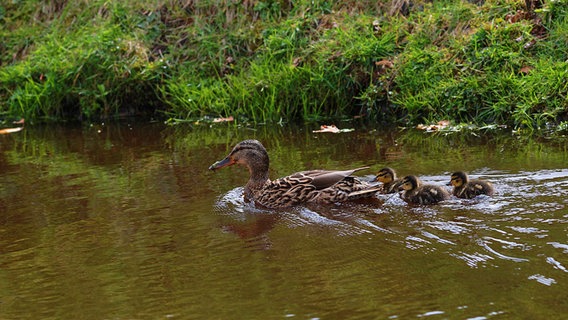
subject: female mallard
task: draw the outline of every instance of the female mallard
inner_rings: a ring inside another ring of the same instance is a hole
[[[460,171],[452,173],[450,182],[447,185],[454,187],[452,193],[455,197],[466,199],[471,199],[479,195],[484,194],[490,196],[494,194],[494,189],[491,183],[487,181],[481,180],[469,180],[467,173]]]
[[[398,192],[399,188],[402,184],[402,180],[397,178],[395,171],[391,168],[387,167],[380,170],[377,174],[375,181],[383,183],[383,188],[381,192],[385,194],[395,193]]]
[[[427,184],[423,184],[416,176],[410,175],[402,179],[402,184],[400,188],[404,190],[400,195],[401,199],[411,204],[434,204],[444,200],[448,200],[450,198],[450,194],[443,188],[439,186]]]
[[[275,208],[291,206],[307,202],[332,203],[372,196],[382,188],[362,181],[351,175],[355,172],[367,168],[360,168],[343,171],[316,170],[299,172],[286,177],[271,181],[268,176],[269,162],[269,156],[263,145],[258,140],[245,140],[236,145],[226,158],[216,162],[210,166],[209,171],[236,164],[243,165],[249,169],[250,177],[244,188],[244,196],[247,201],[253,201],[257,204],[269,208]]]

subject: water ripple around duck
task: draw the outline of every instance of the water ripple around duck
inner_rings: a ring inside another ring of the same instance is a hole
[[[218,200],[217,207],[222,214],[237,220],[246,220],[247,216],[276,214],[278,218],[271,227],[280,224],[288,228],[302,228],[332,231],[338,236],[357,236],[365,234],[379,236],[392,243],[398,243],[409,250],[420,250],[425,253],[440,252],[460,260],[472,268],[494,266],[504,263],[527,263],[539,256],[543,247],[553,247],[562,255],[568,253],[568,245],[555,241],[559,232],[567,230],[568,218],[563,212],[567,202],[564,197],[568,192],[568,170],[549,170],[510,173],[486,170],[481,177],[495,183],[496,195],[492,197],[481,196],[471,200],[453,199],[435,206],[409,206],[396,195],[378,195],[381,204],[344,204],[337,206],[302,206],[285,210],[275,211],[258,209],[242,200],[242,188],[234,188]],[[445,184],[448,174],[421,177],[426,183]],[[554,257],[548,257],[547,262],[554,270],[566,272],[564,264]],[[264,234],[262,239],[270,237]]]

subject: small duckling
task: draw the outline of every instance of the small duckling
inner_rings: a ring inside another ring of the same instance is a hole
[[[383,188],[381,193],[385,194],[389,194],[398,192],[399,188],[402,184],[402,180],[397,178],[396,173],[393,169],[389,167],[385,167],[378,172],[376,177],[374,181],[377,181],[383,183]]]
[[[400,194],[400,198],[410,204],[434,204],[446,200],[450,199],[450,194],[442,187],[434,185],[428,184],[423,184],[416,176],[410,175],[402,179],[402,184],[400,189],[405,190]]]
[[[455,197],[466,199],[471,199],[479,195],[484,194],[490,196],[494,194],[494,189],[491,183],[487,181],[481,180],[469,180],[467,173],[460,171],[452,173],[450,182],[446,185],[454,187],[452,193]]]

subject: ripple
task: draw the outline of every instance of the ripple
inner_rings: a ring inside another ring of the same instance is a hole
[[[563,253],[564,253],[568,254],[568,244],[564,244],[556,242],[549,242],[546,244],[550,244],[552,247],[560,249],[563,249]]]
[[[480,246],[498,258],[505,260],[508,260],[516,262],[525,262],[529,261],[528,259],[512,257],[498,252],[498,251],[490,247],[488,241],[484,241],[484,239],[479,239],[477,242],[479,246]]]
[[[566,267],[565,267],[559,262],[553,258],[552,257],[548,257],[547,256],[546,261],[550,264],[556,269],[560,270],[564,272],[568,272],[568,268],[567,270]]]
[[[550,286],[557,283],[555,279],[546,277],[546,276],[539,274],[535,274],[528,277],[529,280],[535,280],[540,283],[545,285]]]
[[[477,253],[463,253],[459,254],[455,253],[449,254],[461,260],[465,261],[468,266],[473,268],[477,268],[479,264],[483,264],[490,260],[493,260],[494,258],[488,255],[475,252]]]
[[[275,223],[291,229],[302,228],[332,231],[336,236],[349,237],[367,234],[385,237],[390,242],[411,251],[438,252],[462,261],[471,268],[482,266],[498,266],[504,263],[524,263],[541,260],[535,255],[540,254],[537,249],[547,245],[568,254],[568,244],[557,242],[541,242],[555,234],[551,230],[564,229],[568,222],[568,215],[558,215],[566,206],[566,199],[556,196],[566,194],[568,170],[547,170],[513,173],[487,170],[475,172],[483,178],[493,182],[497,190],[497,195],[492,197],[482,196],[471,199],[452,199],[433,206],[411,206],[401,200],[398,195],[378,195],[379,203],[351,203],[334,206],[307,205],[278,211],[279,217]],[[236,188],[219,198],[216,206],[221,214],[236,220],[252,220],[250,216],[267,215],[276,211],[258,209],[242,200],[242,188]],[[421,176],[427,183],[446,184],[446,175]],[[548,254],[547,265],[556,270],[567,272],[565,266]],[[270,242],[265,235],[249,238],[268,247]],[[555,189],[552,196],[550,189]]]

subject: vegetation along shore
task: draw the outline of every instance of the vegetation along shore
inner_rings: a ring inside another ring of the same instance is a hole
[[[153,0],[101,1],[32,0],[28,1],[1,1],[0,9],[0,119],[24,118],[28,121],[88,120],[127,114],[161,114],[171,119],[188,120],[232,116],[239,121],[266,122],[362,117],[382,123],[410,125],[447,119],[455,123],[504,124],[519,128],[568,127],[568,0],[493,0],[445,1],[401,0],[361,1],[287,0]]]

